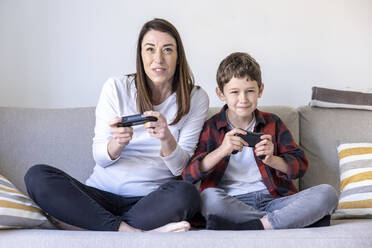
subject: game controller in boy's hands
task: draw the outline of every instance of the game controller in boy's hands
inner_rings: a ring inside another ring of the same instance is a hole
[[[248,131],[247,130],[247,134],[236,133],[235,136],[239,136],[240,137],[248,143],[248,147],[255,147],[255,145],[261,141],[261,136],[265,134],[261,133],[256,133]],[[262,160],[265,158],[265,155],[261,155],[257,157]],[[234,154],[235,154],[239,151],[237,150],[235,150],[231,153]]]
[[[136,125],[140,125],[145,123],[148,122],[154,122],[158,120],[157,117],[151,116],[146,116],[142,114],[138,114],[136,115],[126,116],[122,117],[122,118],[121,122],[118,123],[118,127],[128,127]]]

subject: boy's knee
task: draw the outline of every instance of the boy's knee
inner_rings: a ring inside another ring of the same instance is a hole
[[[320,184],[322,185],[314,186],[317,188],[318,194],[320,198],[321,203],[320,201],[321,206],[329,206],[329,207],[332,212],[337,206],[338,202],[338,196],[336,191],[331,185],[327,184]]]

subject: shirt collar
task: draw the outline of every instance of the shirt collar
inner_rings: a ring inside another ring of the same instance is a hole
[[[229,124],[228,124],[227,120],[226,111],[228,108],[227,104],[225,104],[219,113],[216,125],[217,129],[219,130],[222,128],[228,129]],[[262,114],[262,112],[255,108],[254,113],[256,120],[256,126],[260,125],[261,124],[265,125],[266,123],[266,122]]]

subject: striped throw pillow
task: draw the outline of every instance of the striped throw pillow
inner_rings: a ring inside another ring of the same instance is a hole
[[[55,228],[51,223],[46,217],[40,208],[33,203],[31,199],[23,194],[18,190],[14,186],[11,182],[4,177],[5,176],[0,175],[0,229],[27,228],[40,228],[51,229]]]
[[[372,110],[372,92],[364,92],[344,90],[328,89],[330,88],[312,87],[312,98],[309,106],[313,106],[329,108],[338,108],[357,109]]]
[[[338,146],[337,150],[338,152],[340,171],[340,193],[339,204],[333,218],[372,218],[372,143],[345,143]]]

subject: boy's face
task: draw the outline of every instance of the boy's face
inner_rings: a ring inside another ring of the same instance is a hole
[[[233,77],[228,83],[224,85],[223,92],[217,87],[216,92],[219,97],[222,101],[225,101],[228,106],[229,114],[231,114],[238,118],[251,118],[253,112],[257,106],[258,100],[262,95],[263,90],[264,86],[262,82],[260,90],[258,87],[258,83],[253,80],[247,80],[247,77],[241,78],[237,78]]]

